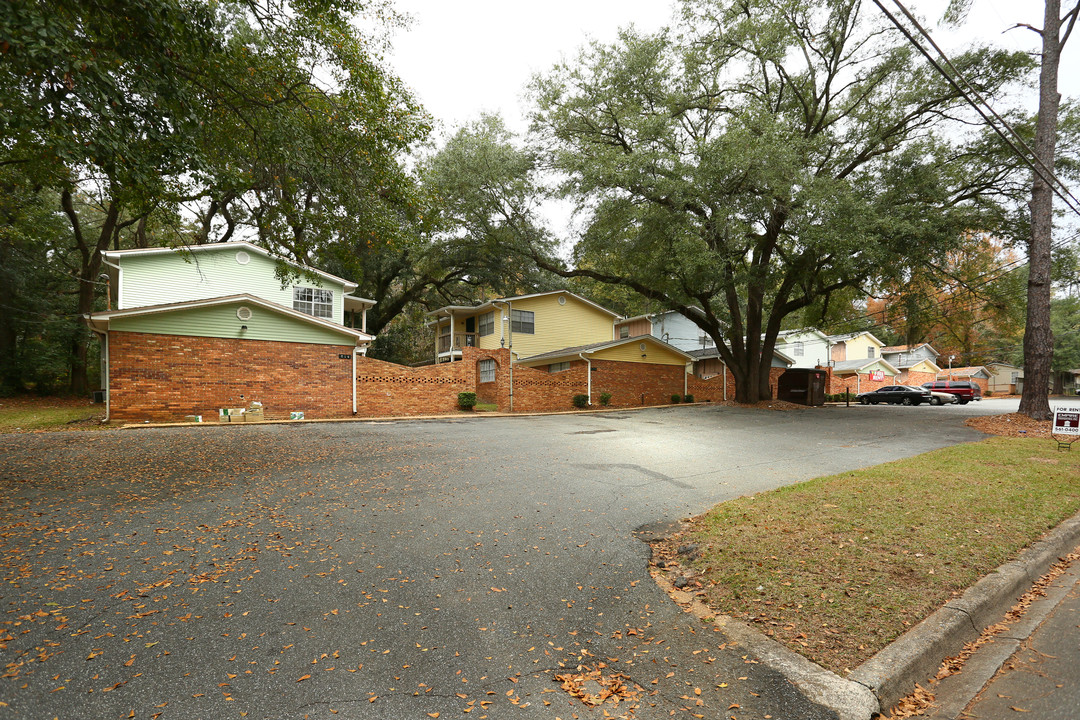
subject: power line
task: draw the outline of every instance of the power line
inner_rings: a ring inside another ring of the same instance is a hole
[[[949,83],[1013,151],[1017,157],[1045,182],[1073,213],[1080,216],[1080,199],[1076,198],[1068,188],[1027,146],[1016,132],[1004,119],[1000,117],[978,93],[974,87],[952,63],[946,55],[899,0],[892,0],[931,44],[956,75],[975,95],[979,103],[942,67],[891,11],[884,6],[881,0],[873,0],[878,7],[908,40]],[[1034,159],[1034,163],[992,119],[990,115],[997,119],[1008,131],[1011,135],[1015,136]],[[987,110],[982,109],[984,104]]]

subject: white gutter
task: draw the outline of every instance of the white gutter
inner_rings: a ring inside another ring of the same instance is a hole
[[[684,365],[684,393],[683,391],[684,398],[687,394],[688,386],[688,380],[687,376],[690,373],[685,371],[688,367],[692,367],[692,362],[689,362]]]
[[[355,417],[358,411],[357,404],[357,388],[356,359],[358,348],[354,346],[352,354],[352,413]]]
[[[513,379],[514,373],[514,366],[519,358],[517,358],[518,354],[514,351],[510,350],[509,352],[512,357],[509,370],[509,410],[512,414],[514,410],[514,383]]]
[[[583,355],[585,354],[580,352],[577,356],[587,363],[587,388],[588,404],[592,406],[591,397],[591,361]]]
[[[514,403],[514,387],[513,374],[515,361],[513,356],[517,354],[512,350],[512,305],[511,301],[491,300],[492,307],[498,307],[498,302],[505,302],[506,306],[506,314],[505,318],[500,318],[500,344],[508,348],[511,359],[509,370],[509,411],[513,413]]]
[[[723,367],[723,396],[725,403],[728,399],[727,386],[727,382],[726,378],[728,370],[726,363],[722,363]]]

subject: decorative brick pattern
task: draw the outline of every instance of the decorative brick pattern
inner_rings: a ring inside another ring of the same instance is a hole
[[[458,393],[472,390],[475,385],[475,363],[457,362],[414,368],[360,356],[357,360],[357,406],[359,415],[373,417],[450,413],[458,411]]]
[[[354,348],[345,346],[148,334],[113,331],[109,335],[110,399],[110,418],[123,421],[179,421],[186,415],[202,415],[206,420],[215,419],[221,407],[243,407],[255,400],[264,403],[266,419],[287,418],[290,411],[304,411],[308,417],[340,417],[352,414],[351,378],[353,361],[338,356],[352,353]]]
[[[709,400],[715,402],[723,401],[725,398],[725,383],[727,392],[726,396],[727,400],[734,400],[736,396],[736,385],[734,377],[730,370],[725,371],[722,367],[722,373],[706,379],[691,376],[688,380],[688,393],[693,395],[697,401]],[[770,372],[770,383],[771,397],[775,398],[778,378],[785,372],[787,368],[771,367]]]

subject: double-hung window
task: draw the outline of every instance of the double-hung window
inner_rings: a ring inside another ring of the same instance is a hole
[[[556,373],[565,371],[569,370],[570,366],[570,361],[563,361],[565,362],[553,363],[549,364],[549,373]]]
[[[534,311],[511,310],[511,330],[514,332],[529,334],[534,334]]]
[[[483,314],[479,317],[478,330],[478,334],[480,337],[494,334],[494,311]]]
[[[320,318],[333,318],[333,290],[305,287],[293,287],[293,309]]]
[[[490,359],[479,360],[478,366],[479,374],[479,382],[482,383],[494,382],[496,378],[496,364],[494,360]]]
[[[805,347],[804,342],[800,341],[795,341],[793,345],[792,353],[793,357],[804,357]]]

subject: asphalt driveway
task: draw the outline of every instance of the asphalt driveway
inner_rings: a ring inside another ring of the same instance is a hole
[[[660,717],[833,718],[731,640],[679,611],[648,578],[648,546],[633,537],[635,528],[700,512],[725,499],[983,437],[962,425],[964,416],[1014,411],[1016,402],[989,400],[963,407],[857,407],[778,412],[698,406],[586,415],[371,423],[279,425],[0,436],[0,548],[2,552],[0,716],[19,718],[519,718]],[[621,690],[596,709],[587,709],[561,685],[588,691]]]

